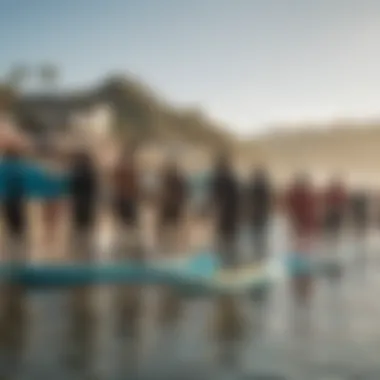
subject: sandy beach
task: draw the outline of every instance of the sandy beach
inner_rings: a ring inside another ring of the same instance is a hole
[[[27,231],[27,244],[29,248],[29,252],[28,256],[31,261],[55,261],[62,262],[67,259],[67,251],[69,248],[70,230],[69,221],[69,213],[67,208],[63,210],[60,224],[57,231],[57,236],[53,243],[52,247],[46,247],[45,241],[46,235],[42,219],[42,203],[34,201],[28,203],[28,221],[29,227]],[[182,238],[178,239],[180,242],[178,249],[181,252],[192,251],[208,245],[212,239],[212,227],[210,223],[204,220],[197,218],[187,216],[183,222],[181,230]],[[94,246],[99,247],[98,252],[101,252],[102,259],[110,259],[109,254],[112,249],[112,245],[116,237],[117,228],[114,220],[109,210],[105,210],[99,213],[97,225],[94,232]],[[149,205],[142,205],[140,215],[139,234],[147,253],[151,254],[157,245],[157,238],[155,230],[156,226],[156,217],[155,212]],[[4,242],[4,229],[2,226],[3,221],[0,217],[0,239]]]

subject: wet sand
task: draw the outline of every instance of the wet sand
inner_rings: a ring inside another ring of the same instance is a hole
[[[199,379],[210,380],[222,378],[235,379],[259,379],[314,380],[333,377],[345,379],[357,374],[366,379],[380,379],[378,356],[380,345],[380,332],[379,328],[380,306],[378,299],[380,285],[378,248],[380,244],[379,238],[375,232],[367,241],[368,261],[364,266],[348,264],[341,281],[333,282],[323,279],[318,280],[310,308],[306,310],[294,304],[286,281],[275,286],[264,303],[255,302],[248,296],[237,298],[242,334],[232,334],[227,341],[217,337],[216,325],[220,315],[216,314],[214,299],[182,299],[180,314],[161,322],[158,316],[161,301],[160,290],[154,287],[145,288],[141,296],[140,313],[134,315],[136,323],[132,329],[123,329],[118,318],[120,311],[114,304],[114,287],[93,287],[93,311],[89,319],[68,306],[68,291],[27,294],[25,301],[25,320],[13,323],[13,330],[25,333],[24,338],[12,343],[4,340],[0,357],[0,374],[9,379],[81,379],[85,378],[108,379],[134,378],[138,375],[143,379]],[[270,238],[271,254],[269,260],[279,261],[286,252],[288,244],[284,222],[277,218],[273,224]],[[105,259],[112,251],[110,230],[106,223],[97,245],[99,257]],[[354,247],[349,235],[342,244],[342,249],[348,252]],[[192,240],[197,240],[195,231]],[[203,231],[198,234],[210,235]]]

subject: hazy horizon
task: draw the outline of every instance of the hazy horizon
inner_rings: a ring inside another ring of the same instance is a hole
[[[61,85],[67,87],[91,85],[110,72],[133,73],[169,102],[183,106],[201,106],[209,116],[239,135],[262,133],[268,125],[288,124],[308,121],[313,122],[355,118],[375,118],[380,116],[378,101],[380,97],[380,55],[378,47],[380,28],[378,21],[380,2],[373,0],[323,0],[306,4],[301,0],[274,1],[244,0],[131,0],[127,1],[117,0],[68,0],[64,2],[44,0],[3,0],[0,4],[0,42],[3,58],[0,63],[0,78],[15,62],[36,65],[46,62],[56,63],[62,70]]]

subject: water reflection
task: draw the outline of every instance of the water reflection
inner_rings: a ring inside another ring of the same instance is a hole
[[[118,332],[119,333],[124,336],[134,336],[137,334],[139,327],[139,322],[141,318],[142,309],[143,303],[143,287],[138,285],[134,286],[122,286],[116,289],[115,300],[116,306],[115,311],[117,316]]]
[[[97,327],[97,323],[96,316],[94,312],[92,294],[93,289],[89,287],[82,287],[72,291],[69,297],[70,303],[68,309],[68,326],[66,347],[66,364],[71,369],[83,373],[87,373],[91,366],[94,356],[94,351]]]
[[[360,373],[367,367],[376,373],[380,337],[376,334],[380,312],[377,300],[377,294],[380,284],[376,268],[367,267],[367,281],[358,281],[355,275],[356,268],[349,263],[341,275],[316,279],[307,302],[301,302],[293,296],[291,281],[285,281],[271,288],[263,288],[245,296],[210,298],[183,298],[175,291],[159,287],[94,287],[80,288],[58,294],[41,294],[37,297],[21,288],[7,288],[8,297],[2,296],[3,308],[1,324],[1,377],[24,375],[28,379],[33,368],[38,369],[41,379],[48,371],[51,378],[60,373],[62,379],[81,378],[136,378],[157,379],[184,378],[187,371],[197,378],[211,380],[229,374],[232,378],[264,378],[307,379],[314,380],[323,375]],[[61,357],[56,361],[52,360],[53,356]],[[26,357],[30,365],[24,366]],[[30,310],[36,311],[31,317]]]
[[[182,301],[179,294],[173,289],[167,288],[163,288],[160,292],[160,297],[158,307],[158,319],[160,324],[162,328],[167,328],[174,327],[179,320],[181,315],[181,311]]]
[[[16,372],[21,366],[23,362],[28,325],[28,308],[26,291],[23,287],[11,285],[3,287],[3,305],[2,316],[0,328],[0,338],[2,362],[1,365],[1,376],[8,377],[15,374]]]

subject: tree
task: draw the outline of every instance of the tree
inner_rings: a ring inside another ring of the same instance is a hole
[[[23,64],[18,64],[13,66],[12,66],[7,74],[6,73],[5,80],[6,84],[15,91],[20,91],[30,77],[30,72],[29,67]]]
[[[44,87],[48,89],[52,89],[56,86],[58,78],[59,78],[59,70],[57,66],[53,64],[47,63],[45,63],[40,67],[39,72],[39,76],[40,80]]]
[[[30,74],[28,66],[22,64],[18,64],[12,66],[5,75],[3,80],[0,84],[0,109],[3,111],[11,109],[14,102],[17,97],[22,90],[26,82],[29,78]]]

